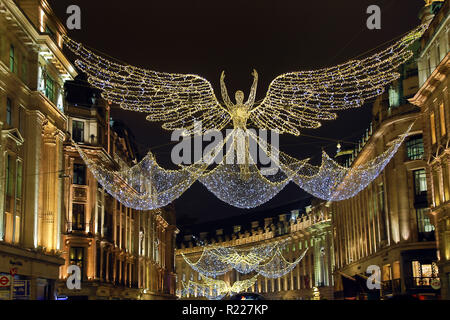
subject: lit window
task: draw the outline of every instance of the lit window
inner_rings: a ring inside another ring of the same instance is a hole
[[[7,98],[6,109],[6,123],[11,126],[12,126],[12,103],[11,99]]]
[[[426,175],[426,171],[423,169],[419,170],[417,170],[413,172],[414,177],[415,195],[418,196],[422,195],[423,193],[427,192],[427,186]]]
[[[45,94],[48,99],[53,102],[54,102],[55,98],[54,89],[54,81],[48,74],[46,80]]]
[[[417,137],[413,137],[406,143],[407,151],[407,156],[408,160],[418,160],[423,159],[424,153],[424,147],[423,140],[422,136],[415,136]]]
[[[6,194],[8,197],[12,197],[13,195],[13,173],[12,175],[13,169],[13,160],[11,155],[7,155],[6,168]]]
[[[441,132],[441,136],[445,136],[446,134],[446,127],[445,114],[444,105],[445,104],[441,103],[439,108],[440,110],[440,122]]]
[[[72,137],[74,141],[78,143],[83,142],[84,142],[84,123],[85,122],[73,120],[72,131]]]
[[[10,54],[9,58],[10,64],[10,70],[11,72],[15,72],[16,70],[15,64],[16,66],[15,57],[15,49],[13,45],[11,45],[10,48]]]
[[[412,261],[412,268],[414,283],[417,286],[430,286],[431,284],[431,279],[433,278],[437,278],[438,276],[438,268],[435,262],[429,263],[422,263],[418,261]]]
[[[400,104],[400,96],[397,89],[390,87],[389,92],[389,103],[390,107],[398,107]]]
[[[83,273],[84,265],[84,248],[80,247],[72,247],[70,248],[69,257],[69,264],[78,266],[80,268],[82,277],[83,277],[84,271]]]
[[[435,116],[434,112],[431,112],[430,116],[430,120],[431,138],[433,146],[435,143],[436,145],[436,129],[435,120]]]
[[[434,241],[435,239],[434,233],[435,229],[434,225],[431,223],[430,219],[426,214],[427,208],[419,208],[421,209],[416,209],[417,220],[418,230],[418,240],[421,241]]]
[[[81,164],[74,164],[73,175],[73,184],[78,185],[86,185],[86,166]]]

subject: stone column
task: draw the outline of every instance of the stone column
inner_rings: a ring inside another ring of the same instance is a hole
[[[411,236],[410,217],[410,209],[408,193],[407,176],[407,171],[403,163],[401,163],[402,157],[405,153],[405,148],[402,144],[396,157],[396,168],[397,166],[396,174],[397,188],[396,192],[398,197],[399,211],[398,210],[399,217],[399,221],[400,241],[404,241],[409,240]]]
[[[62,237],[61,232],[64,225],[63,213],[64,201],[64,184],[62,176],[64,168],[64,162],[63,143],[65,138],[65,134],[62,131],[58,130],[56,138],[56,145],[58,158],[57,161],[56,177],[57,181],[57,205],[56,220],[54,226],[55,227],[54,232],[56,237],[56,241],[55,245],[57,250],[61,250],[61,245]]]
[[[24,221],[23,246],[29,248],[36,248],[38,245],[38,226],[39,204],[39,193],[40,171],[41,156],[42,134],[42,127],[45,117],[40,111],[27,111],[26,123],[27,129],[25,140],[24,175]]]
[[[55,127],[51,123],[46,123],[43,128],[43,148],[41,168],[42,177],[41,184],[42,187],[40,191],[41,195],[42,207],[39,217],[40,230],[38,243],[49,250],[56,248],[56,237],[55,233],[57,221],[56,217],[57,213],[57,199],[58,191],[56,187],[58,179],[57,166],[57,160],[56,137],[58,133]]]

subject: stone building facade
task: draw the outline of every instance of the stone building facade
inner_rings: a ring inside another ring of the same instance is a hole
[[[450,98],[449,94],[450,78],[450,17],[449,13],[450,7],[449,1],[445,1],[437,7],[434,12],[426,12],[432,20],[429,28],[421,40],[421,50],[419,58],[419,67],[420,89],[411,102],[421,108],[421,124],[424,129],[424,141],[428,191],[428,199],[431,209],[428,213],[436,228],[438,251],[438,265],[440,273],[440,281],[442,298],[450,300],[450,177],[450,151],[449,147],[450,113]]]
[[[421,121],[421,109],[407,101],[417,93],[422,78],[420,54],[420,43],[414,44],[415,57],[399,69],[401,78],[389,88],[386,94],[377,98],[373,108],[373,123],[357,149],[351,153],[346,165],[355,166],[373,158],[385,151],[393,140],[407,131],[409,126],[413,124],[411,131],[397,153],[379,176],[365,189],[355,197],[344,201],[332,203],[335,262],[335,292],[336,298],[359,299],[371,299],[386,298],[397,295],[415,295],[425,299],[436,299],[440,297],[440,289],[434,285],[439,279],[439,270],[435,227],[428,213],[432,203],[430,199],[433,190],[427,183],[428,163],[429,159],[425,151],[427,140],[426,128]],[[374,270],[370,271],[369,267],[380,270],[379,288],[370,289],[367,285],[367,280]],[[422,10],[421,15],[424,20],[430,19],[431,2]]]
[[[57,291],[59,295],[74,299],[175,299],[174,247],[177,230],[175,223],[175,213],[172,207],[151,211],[140,211],[128,208],[106,193],[86,166],[71,141],[67,140],[64,144],[64,210],[63,243],[65,264],[61,269],[61,281]],[[137,163],[137,157],[131,133],[123,124],[110,121],[110,106],[103,99],[96,99],[97,92],[87,89],[79,89],[81,81],[68,86],[69,94],[79,101],[67,103],[66,111],[71,138],[92,158],[107,166],[124,170]],[[82,290],[70,290],[66,287],[67,269],[72,264],[78,265],[82,272]]]
[[[277,279],[269,279],[260,275],[255,285],[247,290],[247,292],[257,293],[268,299],[291,300],[311,300],[316,297],[314,289],[318,290],[322,299],[333,299],[333,258],[331,224],[331,215],[325,204],[318,204],[314,207],[308,207],[308,213],[299,214],[299,210],[277,215],[263,213],[253,217],[240,218],[240,225],[233,224],[234,219],[216,222],[212,225],[198,225],[193,228],[189,227],[184,229],[178,240],[178,247],[176,254],[177,288],[179,292],[183,290],[183,282],[201,280],[200,275],[187,264],[182,255],[183,254],[192,262],[198,261],[205,245],[213,245],[240,249],[263,245],[286,239],[286,244],[282,252],[285,259],[291,262],[295,261],[308,248],[306,255],[296,267],[286,275]],[[246,279],[255,275],[240,275],[235,269],[223,275],[216,277],[232,286],[234,282]],[[180,298],[195,299],[200,298],[194,294]],[[287,212],[280,208],[281,212]]]
[[[63,87],[65,81],[73,79],[77,73],[62,51],[62,35],[67,32],[58,20],[45,0],[1,0],[0,5],[0,184],[0,275],[15,274],[13,285],[13,297],[19,299],[54,299],[55,283],[59,274],[59,266],[65,262],[60,256],[63,246],[61,242],[61,232],[63,200],[63,185],[59,175],[63,169],[63,143],[67,125],[67,118],[64,112]],[[0,292],[1,299],[9,299],[8,293]]]

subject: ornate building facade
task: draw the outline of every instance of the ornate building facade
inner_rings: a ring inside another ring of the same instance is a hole
[[[450,177],[450,151],[449,147],[450,113],[450,98],[449,94],[450,78],[450,17],[449,13],[450,5],[448,0],[428,12],[431,20],[430,27],[421,39],[421,50],[419,58],[419,67],[420,89],[411,102],[421,108],[421,123],[424,129],[424,141],[428,191],[428,199],[431,209],[429,214],[436,228],[438,249],[438,263],[442,298],[450,300]]]
[[[201,276],[188,265],[182,255],[183,253],[190,261],[195,262],[200,258],[205,245],[211,245],[243,249],[256,246],[264,245],[285,239],[287,241],[282,252],[284,258],[292,263],[308,248],[306,255],[294,269],[286,275],[277,279],[270,279],[259,275],[256,284],[246,291],[257,293],[268,299],[299,300],[310,300],[316,298],[319,292],[321,298],[333,299],[333,258],[331,224],[331,216],[325,204],[318,204],[314,207],[308,207],[307,213],[299,214],[299,210],[295,210],[289,213],[275,215],[271,214],[258,214],[257,216],[242,218],[240,225],[233,224],[234,219],[216,222],[211,225],[202,225],[185,228],[178,240],[178,248],[176,252],[177,287],[178,292],[183,292],[183,282],[201,280]],[[246,275],[239,274],[235,269],[223,275],[217,277],[232,286],[235,282],[254,276],[254,274]],[[200,298],[195,293],[180,298],[195,299]]]
[[[148,212],[137,211],[125,207],[106,194],[83,164],[77,152],[68,140],[69,136],[83,145],[86,153],[116,168],[124,168],[137,161],[129,131],[121,125],[110,128],[108,106],[103,101],[93,102],[88,106],[66,105],[65,82],[78,76],[76,70],[63,53],[62,35],[66,34],[65,28],[56,17],[46,0],[0,0],[0,237],[0,276],[10,278],[9,287],[0,286],[0,299],[56,299],[58,295],[82,299],[171,299],[175,297],[174,253],[176,228],[173,208]],[[77,264],[83,273],[81,291],[68,291],[64,280],[67,276],[67,266]]]
[[[59,266],[65,262],[60,256],[63,246],[61,242],[61,232],[63,200],[63,185],[59,175],[63,167],[63,142],[67,126],[67,119],[63,111],[63,86],[65,81],[73,79],[76,75],[75,69],[62,52],[62,35],[66,33],[64,26],[58,20],[45,0],[1,0],[0,6],[0,177],[0,275],[14,275],[13,288],[13,297],[19,299],[54,299],[55,284],[59,274]],[[2,291],[0,299],[9,299],[8,294]]]
[[[149,211],[138,211],[124,206],[105,192],[88,169],[72,143],[69,139],[64,145],[64,191],[65,195],[64,212],[63,243],[65,264],[61,269],[61,281],[58,287],[58,294],[73,299],[173,299],[175,295],[174,248],[177,229],[175,225],[175,211],[171,208]],[[68,88],[70,95],[79,101],[67,103],[66,113],[69,118],[69,131],[73,140],[92,158],[112,167],[124,170],[135,164],[137,160],[131,134],[121,123],[112,123],[109,119],[110,106],[103,99],[97,100],[93,91],[85,89],[79,90],[76,83]],[[67,268],[74,264],[80,267],[82,274],[81,290],[69,290],[66,286]]]
[[[332,203],[335,262],[336,298],[360,299],[385,298],[395,295],[417,295],[424,299],[437,299],[440,295],[440,289],[434,285],[439,276],[438,258],[436,254],[435,228],[428,214],[432,189],[427,184],[427,156],[424,150],[428,138],[420,119],[420,108],[407,102],[418,92],[420,74],[417,67],[417,60],[420,50],[418,42],[414,49],[416,55],[410,62],[399,69],[401,76],[399,80],[390,87],[387,93],[377,99],[373,108],[373,123],[356,150],[347,155],[346,165],[354,166],[373,158],[385,151],[392,141],[407,131],[409,126],[414,124],[405,142],[378,178],[354,198],[344,201]],[[368,268],[376,268],[380,271],[379,288],[370,289],[367,285],[367,280],[374,270]]]

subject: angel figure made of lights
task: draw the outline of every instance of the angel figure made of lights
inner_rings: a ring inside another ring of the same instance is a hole
[[[280,134],[300,135],[300,129],[315,129],[320,127],[323,121],[337,119],[336,111],[360,107],[369,99],[379,96],[385,91],[386,86],[401,77],[396,69],[414,55],[409,46],[422,36],[428,25],[420,25],[387,48],[368,57],[354,60],[332,67],[309,71],[299,71],[282,74],[272,81],[263,100],[255,104],[258,79],[258,72],[253,71],[254,80],[248,99],[244,102],[244,93],[238,90],[235,95],[236,104],[231,101],[225,83],[225,72],[221,77],[221,90],[223,102],[218,100],[209,81],[197,75],[158,72],[116,62],[97,54],[65,36],[64,44],[79,57],[75,64],[87,75],[89,84],[102,91],[103,98],[127,110],[145,113],[147,121],[162,122],[162,127],[167,130],[184,130],[186,135],[204,134],[210,130],[221,130],[231,125],[235,128],[227,139],[233,142],[239,132],[243,132],[247,140],[255,139],[258,145],[272,150],[271,146],[250,134],[248,127],[276,131]],[[315,196],[330,201],[337,201],[353,197],[375,179],[388,163],[406,137],[406,133],[391,143],[384,153],[369,162],[348,168],[341,166],[323,152],[321,166],[314,166],[305,161],[295,159],[277,149],[277,165],[282,171],[271,178],[263,176],[257,166],[246,160],[244,164],[235,166],[223,163],[210,170],[200,163],[175,171],[166,170],[158,166],[151,153],[135,168],[116,173],[97,163],[89,162],[91,170],[109,192],[131,207],[151,209],[166,205],[178,197],[196,181],[200,181],[220,199],[240,208],[252,208],[270,200],[291,181]],[[201,121],[200,131],[195,125]],[[86,153],[83,158],[88,161]]]

